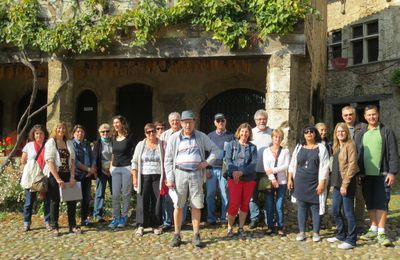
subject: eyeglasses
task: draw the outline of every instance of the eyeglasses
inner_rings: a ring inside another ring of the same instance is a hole
[[[157,127],[156,129],[157,131],[164,130],[164,127]]]
[[[308,133],[314,134],[314,131],[312,130],[306,130],[305,129],[304,134],[310,134]]]
[[[154,130],[148,130],[147,129],[146,134],[156,133],[156,129],[152,129]]]
[[[225,122],[225,119],[216,119],[217,124],[218,123]]]
[[[107,130],[101,130],[100,133],[109,133],[111,131]]]

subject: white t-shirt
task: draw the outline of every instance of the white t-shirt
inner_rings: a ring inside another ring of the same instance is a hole
[[[277,174],[277,180],[279,184],[286,184],[287,182],[287,172],[290,161],[290,154],[288,149],[283,147],[279,155],[278,160],[277,166],[275,168],[275,158],[271,150],[271,147],[269,147],[264,150],[263,156],[263,162],[265,171],[269,169],[273,169],[273,174]]]
[[[264,172],[263,159],[263,154],[264,150],[272,144],[272,129],[268,127],[265,131],[262,131],[256,127],[252,129],[253,139],[251,142],[257,147],[257,152],[258,158],[257,156],[256,172]]]
[[[37,153],[34,146],[34,142],[32,141],[28,143],[27,143],[22,150],[22,152],[26,153],[27,155],[27,159],[30,160],[28,159],[33,159],[34,161],[35,157],[36,159]]]

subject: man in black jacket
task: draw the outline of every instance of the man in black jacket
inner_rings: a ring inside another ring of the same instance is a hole
[[[364,197],[370,218],[371,222],[371,226],[368,232],[360,237],[362,240],[373,240],[377,239],[380,244],[386,246],[391,246],[392,242],[387,237],[385,231],[385,225],[387,217],[388,208],[390,197],[390,188],[393,184],[395,179],[395,175],[398,171],[399,161],[396,138],[393,131],[379,122],[379,111],[375,105],[365,107],[364,116],[368,123],[367,127],[362,129],[356,136],[356,141],[358,156],[358,164],[360,169],[360,173],[364,176],[362,181]]]

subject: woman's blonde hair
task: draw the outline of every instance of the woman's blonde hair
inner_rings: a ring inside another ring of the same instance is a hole
[[[271,138],[272,137],[276,135],[278,135],[282,137],[283,140],[284,136],[284,133],[282,129],[278,128],[276,130],[275,128],[272,132]]]
[[[346,140],[343,142],[347,142],[351,141],[350,134],[349,130],[346,124],[347,123],[341,122],[339,123],[337,123],[334,130],[333,139],[334,143],[333,144],[333,152],[334,154],[338,152],[340,148],[340,143],[337,137],[337,129],[340,127],[345,131],[346,135]]]
[[[65,136],[64,134],[63,140],[66,141],[69,139],[67,137],[69,136],[67,124],[65,122],[61,121],[62,122],[58,122],[53,128],[50,135],[51,138],[55,138],[57,133],[57,128],[62,126],[63,127],[66,129]]]

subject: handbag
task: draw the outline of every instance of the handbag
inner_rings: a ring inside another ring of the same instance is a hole
[[[48,177],[44,175],[44,174],[36,162],[41,152],[44,147],[44,144],[43,144],[38,153],[35,159],[35,163],[39,169],[39,171],[35,172],[31,188],[30,187],[31,192],[47,192],[48,188]]]
[[[268,176],[264,175],[259,180],[258,185],[257,187],[258,191],[268,191],[272,189],[272,182],[269,178]],[[282,148],[283,147],[279,147],[276,158],[275,159],[274,167],[277,167],[278,162],[278,158],[281,152]]]

